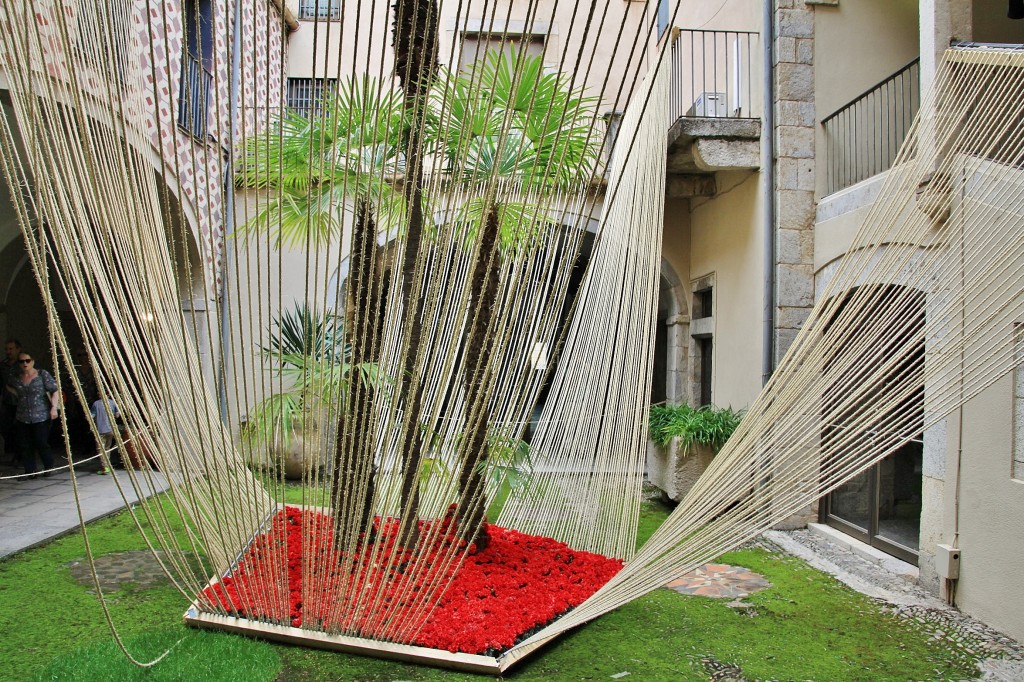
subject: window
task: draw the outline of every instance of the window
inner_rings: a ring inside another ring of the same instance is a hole
[[[694,310],[693,315],[694,319],[708,318],[713,316],[713,288],[707,288],[694,293]]]
[[[711,274],[700,278],[692,283],[693,291],[693,302],[691,307],[690,332],[691,339],[690,392],[691,400],[702,406],[712,404],[714,333],[714,319],[713,296],[715,276]]]
[[[543,57],[545,45],[545,36],[536,34],[488,33],[481,32],[463,34],[462,47],[459,59],[459,70],[468,70],[469,66],[478,61],[483,59],[488,51],[499,51],[505,55],[516,56],[524,54],[528,57]]]
[[[213,61],[212,0],[186,0],[183,5],[183,21],[185,36],[179,91],[178,117],[177,122],[179,126],[197,139],[205,139],[207,135],[209,106],[213,80],[211,70]]]
[[[335,20],[340,19],[341,11],[341,0],[300,0],[298,15],[298,20],[307,20],[326,19]]]
[[[322,107],[325,97],[329,97],[336,92],[337,84],[337,79],[309,78],[291,78],[288,80],[287,99],[288,107],[305,116],[319,115],[322,111]]]
[[[700,374],[699,391],[699,406],[712,405],[713,347],[713,337],[702,337],[696,339],[699,356],[699,370]]]
[[[606,124],[604,146],[604,152],[606,163],[606,171],[612,168],[614,157],[614,148],[617,141],[620,128],[623,116],[623,112],[617,111],[608,111],[603,116]]]
[[[659,0],[657,12],[657,20],[658,36],[659,40],[663,36],[669,25],[671,12],[670,7],[670,0]]]

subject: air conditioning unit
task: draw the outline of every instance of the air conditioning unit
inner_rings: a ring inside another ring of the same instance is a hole
[[[687,112],[685,116],[694,117],[727,117],[727,97],[726,93],[718,92],[703,92],[696,99],[693,104]]]

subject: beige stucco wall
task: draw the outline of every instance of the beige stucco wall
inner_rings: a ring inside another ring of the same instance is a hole
[[[666,199],[663,234],[662,239],[662,257],[670,266],[680,281],[684,292],[680,304],[680,311],[689,317],[691,305],[690,296],[691,292],[690,283],[690,218],[688,201],[683,199]]]
[[[572,3],[547,1],[515,0],[500,7],[484,0],[442,0],[438,3],[441,20],[439,53],[442,63],[458,64],[462,33],[483,31],[495,34],[522,34],[527,16],[532,16],[532,32],[545,35],[544,64],[569,74],[580,56],[581,66],[575,82],[602,99],[601,111],[624,109],[635,73],[647,71],[648,61],[646,50],[641,47],[631,61],[628,57],[632,49],[633,37],[644,23],[646,3],[617,1],[602,7],[602,16],[595,17],[594,29],[582,31],[582,18]],[[391,49],[391,2],[363,5],[359,14],[353,11],[344,12],[341,21],[301,21],[299,30],[291,36],[288,51],[288,77],[333,77],[366,73],[382,77],[390,76],[393,65],[393,53]],[[619,35],[623,40],[608,39],[610,35]],[[596,24],[603,21],[603,31]]]
[[[679,4],[674,26],[684,29],[761,31],[761,0],[726,0],[722,2],[687,2],[683,0]],[[674,6],[675,2],[670,2],[670,6]],[[652,7],[657,2],[652,2]]]
[[[957,603],[963,611],[1024,642],[1024,592],[1021,588],[1021,577],[1024,573],[1024,483],[1011,478],[1013,435],[1013,375],[1008,375],[963,407],[962,463],[960,468],[959,545],[962,549],[961,576],[957,590]],[[946,484],[947,496],[953,495],[953,486]]]
[[[718,173],[719,196],[709,200],[693,200],[691,209],[690,281],[714,273],[714,345],[712,398],[715,405],[745,408],[753,401],[761,387],[761,359],[763,260],[761,181],[760,174],[746,171]]]
[[[973,0],[972,9],[972,22],[973,40],[980,42],[1001,43],[1024,43],[1024,21],[1008,19],[1007,12],[1008,4],[1006,0]]]
[[[918,3],[913,0],[859,0],[855,2],[840,2],[837,6],[817,5],[815,9],[815,41],[820,47],[816,51],[814,77],[816,120],[820,121],[905,65],[919,54],[918,23]],[[819,124],[816,134],[817,161],[820,170],[817,174],[816,190],[818,198],[825,193],[827,147],[823,130]]]
[[[237,426],[248,411],[279,388],[279,380],[259,354],[258,346],[267,341],[272,319],[282,311],[291,310],[297,303],[304,303],[323,311],[325,289],[348,248],[347,238],[343,246],[336,244],[319,249],[273,248],[264,237],[238,238],[233,241],[237,263],[235,271],[228,273],[228,287],[230,319],[228,355],[231,359],[226,364],[229,410],[232,416],[232,424]],[[244,191],[236,195],[236,226],[242,226],[256,215],[259,208],[255,191]]]

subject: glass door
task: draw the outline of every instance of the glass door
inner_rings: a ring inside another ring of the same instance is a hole
[[[916,565],[918,559],[921,506],[922,462],[922,448],[920,442],[912,442],[902,447],[871,468],[829,494],[824,500],[822,518],[825,523],[885,552]]]
[[[842,324],[847,331],[850,345],[825,360],[824,369],[835,377],[834,383],[825,392],[822,403],[822,447],[829,451],[834,442],[840,449],[872,452],[879,442],[901,442],[905,443],[879,462],[824,497],[821,506],[822,521],[890,554],[916,565],[918,558],[921,505],[924,408],[924,301],[921,293],[894,285],[871,285],[876,295],[867,304],[844,318],[843,313],[850,298],[841,301],[832,323]],[[856,402],[848,400],[851,386],[862,380],[863,368],[873,365],[887,367],[886,376],[920,378],[920,386],[894,405],[889,397],[890,383],[876,378],[868,390],[859,392]],[[888,313],[890,302],[899,300],[902,306],[910,296],[917,315],[909,319]],[[858,345],[859,331],[870,328],[878,342]],[[895,358],[892,368],[884,358]]]

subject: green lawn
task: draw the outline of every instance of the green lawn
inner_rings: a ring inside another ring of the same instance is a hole
[[[881,610],[874,602],[793,558],[757,549],[745,549],[722,556],[724,562],[745,566],[765,575],[774,587],[746,598],[752,609],[732,609],[719,600],[684,596],[662,589],[563,637],[507,676],[510,680],[606,680],[628,671],[630,680],[706,680],[727,670],[751,680],[912,680],[973,678],[975,666],[960,652],[944,650],[931,636]],[[173,646],[166,658],[150,669],[134,668],[123,658],[108,630],[97,598],[71,578],[66,564],[84,556],[82,538],[72,535],[0,563],[0,680],[180,680],[273,682],[436,680],[482,680],[487,678],[315,650],[259,642],[232,635],[191,630],[180,623],[187,601],[168,586],[143,589],[129,587],[107,595],[111,616],[130,651],[138,660],[149,660]],[[130,519],[121,514],[90,526],[92,549],[98,555],[144,547]],[[640,534],[645,539],[666,516],[665,510],[651,503],[645,507]]]

